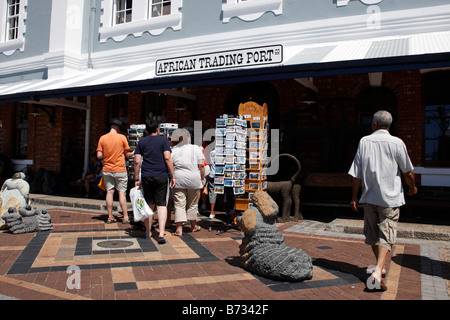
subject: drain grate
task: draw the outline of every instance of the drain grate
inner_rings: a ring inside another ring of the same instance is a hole
[[[120,240],[106,240],[97,243],[97,246],[108,249],[117,249],[126,248],[132,246],[134,243],[132,241]]]

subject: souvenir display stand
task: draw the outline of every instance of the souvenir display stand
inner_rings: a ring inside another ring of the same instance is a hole
[[[265,103],[261,106],[251,101],[240,105],[238,113],[247,123],[247,154],[246,169],[245,192],[244,197],[240,196],[236,198],[235,206],[237,211],[245,211],[248,207],[252,205],[251,200],[255,190],[267,190],[267,170],[265,166],[268,160],[268,109]]]
[[[238,211],[245,211],[251,204],[251,198],[256,190],[267,190],[267,171],[264,165],[267,163],[268,139],[268,111],[266,103],[262,107],[254,102],[250,101],[239,106],[238,116],[228,115],[223,115],[216,119],[215,174],[214,186],[216,194],[232,194],[236,197],[235,208]]]
[[[216,119],[215,160],[215,170],[214,189],[217,194],[241,195],[245,194],[245,190],[246,138],[246,121],[237,116],[225,114]]]
[[[162,135],[168,138],[171,136],[174,131],[178,129],[178,124],[174,123],[160,123],[159,126],[160,135]]]

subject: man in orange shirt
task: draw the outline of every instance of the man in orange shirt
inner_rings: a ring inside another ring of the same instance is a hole
[[[122,125],[121,121],[117,120],[113,120],[111,123],[111,127],[110,132],[100,137],[97,149],[97,155],[98,159],[103,160],[103,176],[106,186],[106,204],[108,215],[107,223],[111,223],[116,222],[112,214],[113,198],[114,190],[117,190],[119,195],[119,203],[122,209],[123,215],[122,224],[128,224],[129,222],[128,212],[126,200],[126,193],[128,185],[128,175],[125,163],[125,158],[128,159],[133,153],[130,148],[126,137],[122,134],[120,134],[120,129]]]

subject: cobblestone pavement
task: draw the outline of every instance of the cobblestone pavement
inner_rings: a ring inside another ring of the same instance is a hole
[[[243,237],[237,228],[224,229],[225,225],[217,220],[212,221],[203,216],[198,219],[203,230],[193,233],[187,232],[181,237],[172,236],[170,230],[166,230],[166,244],[160,245],[153,239],[145,240],[143,230],[137,226],[118,223],[105,224],[106,214],[95,210],[55,207],[49,209],[54,227],[53,231],[14,235],[5,230],[0,231],[0,299],[43,300],[177,300],[182,301],[209,300],[241,301],[296,300],[449,300],[450,241],[399,238],[388,261],[386,283],[389,289],[384,292],[366,292],[366,267],[375,263],[373,254],[361,235],[334,230],[327,224],[309,220],[278,224],[287,245],[301,248],[313,258],[314,275],[311,280],[298,283],[287,283],[268,280],[254,275],[242,269],[239,263],[239,246]]]

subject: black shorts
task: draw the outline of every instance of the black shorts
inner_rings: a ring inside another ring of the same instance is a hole
[[[169,194],[168,189],[169,183],[168,185],[169,178],[153,177],[141,177],[141,186],[144,193],[144,197],[148,205],[156,204],[158,206],[167,206],[168,194]]]

